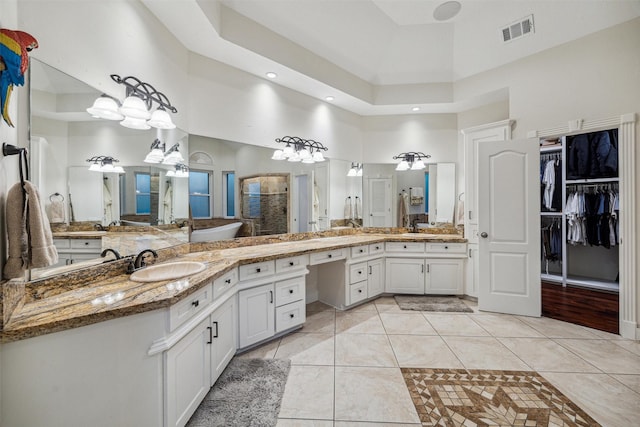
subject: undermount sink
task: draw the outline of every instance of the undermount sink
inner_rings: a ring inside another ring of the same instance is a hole
[[[206,267],[206,265],[200,262],[190,261],[181,261],[179,262],[172,262],[154,265],[138,270],[131,274],[130,280],[140,282],[149,282],[162,281],[176,279],[202,272]]]

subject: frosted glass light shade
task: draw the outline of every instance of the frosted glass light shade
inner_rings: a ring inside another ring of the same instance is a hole
[[[95,162],[90,165],[89,170],[92,171],[101,172],[101,165],[99,163],[95,163]]]
[[[422,170],[426,167],[424,163],[421,159],[417,159],[413,164],[412,163],[411,170]]]
[[[148,110],[145,102],[140,98],[136,96],[128,96],[124,101],[119,111],[124,115],[129,118],[142,119],[146,120],[150,118],[150,114]]]
[[[146,130],[150,129],[150,127],[147,123],[145,119],[134,118],[130,117],[125,117],[125,119],[120,122],[121,125],[128,128],[133,129],[142,130]]]
[[[395,170],[398,171],[405,171],[409,169],[409,165],[407,161],[403,160],[397,165],[397,166]]]
[[[313,155],[313,158],[314,162],[321,162],[325,161],[325,159],[321,151],[315,151]]]
[[[148,120],[147,124],[155,128],[160,129],[173,129],[177,127],[172,121],[170,116],[168,112],[163,109],[157,109],[151,114],[151,118]]]
[[[156,164],[161,163],[164,159],[164,154],[162,150],[158,148],[155,148],[148,153],[143,162]]]
[[[275,150],[271,158],[271,159],[276,160],[285,160],[284,154],[282,150]]]
[[[170,165],[175,165],[175,164],[184,162],[184,159],[180,152],[176,150],[171,152],[166,156],[162,162],[163,164]]]
[[[99,96],[94,102],[92,106],[86,109],[89,114],[96,118],[100,118],[110,120],[121,120],[125,117],[118,111],[118,106],[117,102],[113,99],[106,96]]]
[[[356,177],[357,175],[357,171],[355,167],[353,167],[348,171],[347,176],[350,177]]]

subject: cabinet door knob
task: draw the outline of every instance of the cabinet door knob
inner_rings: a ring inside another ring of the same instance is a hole
[[[359,289],[358,292],[361,293],[362,293],[362,289]]]
[[[291,288],[289,291],[290,294],[293,294],[294,292],[293,288],[292,290]]]
[[[296,316],[294,314],[290,314],[290,318],[294,318]]]

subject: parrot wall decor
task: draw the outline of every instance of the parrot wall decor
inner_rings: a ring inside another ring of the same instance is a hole
[[[28,52],[38,47],[38,42],[33,36],[25,32],[0,28],[0,107],[2,111],[2,117],[7,124],[12,127],[14,126],[9,116],[9,100],[14,86],[22,86],[24,83],[24,76],[29,64]]]

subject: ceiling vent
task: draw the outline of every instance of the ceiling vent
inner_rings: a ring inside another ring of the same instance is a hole
[[[508,42],[534,33],[534,28],[533,15],[529,15],[505,27],[501,30],[503,39],[504,42]]]

